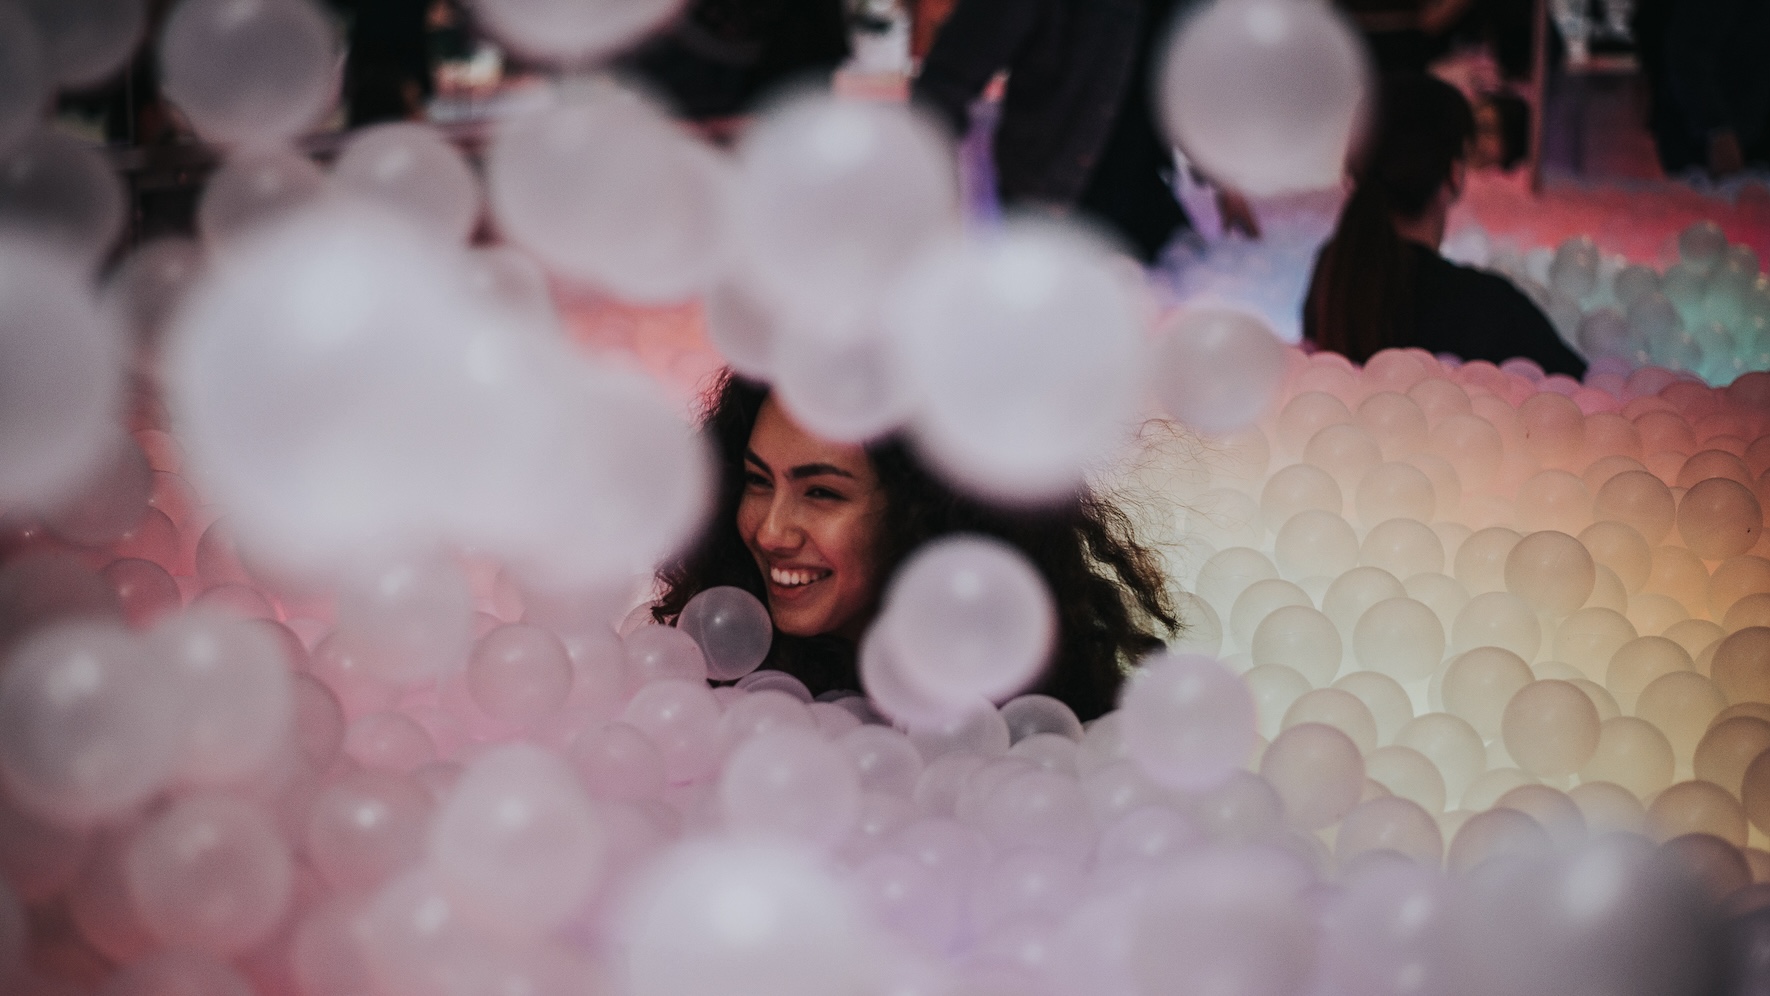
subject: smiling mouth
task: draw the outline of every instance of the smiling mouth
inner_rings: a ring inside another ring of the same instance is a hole
[[[825,569],[816,570],[771,568],[769,572],[770,579],[773,584],[782,588],[795,589],[802,588],[833,575],[832,571]]]

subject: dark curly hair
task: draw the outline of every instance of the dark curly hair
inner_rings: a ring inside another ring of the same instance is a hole
[[[1087,490],[1060,504],[1033,509],[1004,509],[956,492],[927,469],[901,437],[891,437],[866,448],[887,499],[873,611],[890,575],[918,546],[944,535],[966,532],[997,537],[1028,555],[1052,589],[1059,616],[1058,644],[1053,662],[1033,691],[1059,698],[1086,721],[1114,708],[1126,665],[1162,645],[1162,635],[1179,629],[1156,558],[1133,538],[1129,519],[1111,503]],[[652,611],[659,622],[672,622],[689,599],[706,588],[730,584],[767,601],[763,577],[738,531],[735,516],[744,491],[745,451],[769,388],[726,371],[703,398],[702,430],[718,455],[720,480],[715,515],[697,545],[659,570],[663,595]],[[794,674],[815,693],[859,689],[855,646],[837,636],[791,637],[777,631],[766,666]]]

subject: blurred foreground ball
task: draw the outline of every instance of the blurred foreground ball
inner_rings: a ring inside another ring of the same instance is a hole
[[[682,0],[473,0],[472,6],[490,29],[517,50],[536,58],[570,66],[584,64],[633,43],[663,23],[682,6]]]
[[[207,140],[231,145],[266,145],[294,138],[319,123],[336,99],[339,67],[337,39],[324,13],[308,0],[183,0],[167,19],[158,44],[162,91]]]
[[[1343,173],[1346,155],[1360,124],[1367,73],[1361,42],[1353,30],[1327,3],[1287,0],[1218,0],[1186,21],[1170,45],[1159,75],[1160,114],[1169,134],[1199,168],[1220,183],[1257,196],[1335,186]]]
[[[1164,326],[1156,350],[1156,392],[1164,407],[1179,420],[1206,434],[1228,433],[1249,424],[1265,410],[1281,383],[1287,362],[1287,349],[1262,321],[1250,315],[1229,309],[1184,309]]]

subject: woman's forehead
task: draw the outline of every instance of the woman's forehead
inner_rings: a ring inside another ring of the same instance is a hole
[[[778,472],[809,464],[828,464],[841,468],[861,479],[872,479],[871,461],[862,446],[825,439],[803,429],[772,396],[764,401],[752,430],[748,449]]]

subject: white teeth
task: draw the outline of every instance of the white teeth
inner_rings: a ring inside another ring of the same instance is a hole
[[[797,587],[806,585],[827,576],[829,572],[791,571],[778,568],[771,568],[770,573],[771,580],[776,584],[785,587]]]

